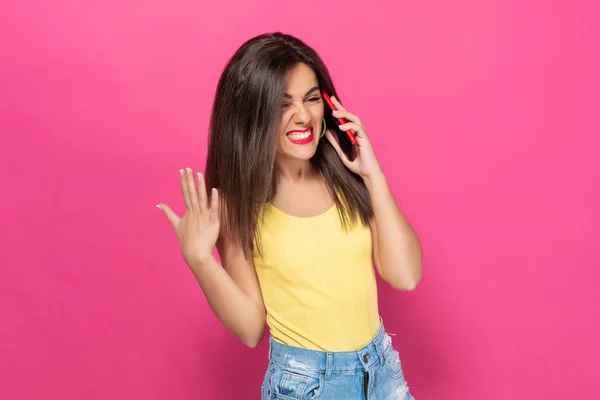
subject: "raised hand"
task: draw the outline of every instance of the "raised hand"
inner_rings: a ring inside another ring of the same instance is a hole
[[[201,173],[197,173],[197,186],[191,167],[179,171],[183,197],[185,202],[186,211],[183,217],[179,218],[173,210],[165,204],[161,203],[156,206],[162,210],[173,227],[179,240],[183,257],[188,266],[192,269],[210,259],[219,234],[220,226],[220,205],[217,190],[213,188],[209,203],[205,181]]]
[[[333,116],[337,118],[343,118],[349,122],[339,127],[343,131],[352,130],[355,134],[358,147],[357,156],[353,161],[349,161],[341,149],[333,133],[328,130],[325,135],[337,152],[344,165],[353,172],[359,175],[364,179],[368,179],[382,173],[365,128],[358,116],[347,111],[333,95],[331,99],[338,110],[333,112]]]

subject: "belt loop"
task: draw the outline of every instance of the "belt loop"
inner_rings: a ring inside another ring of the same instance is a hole
[[[332,376],[332,371],[333,355],[331,352],[327,352],[326,370],[325,377],[326,380],[331,380]]]
[[[382,337],[378,337],[375,341],[375,347],[378,353],[380,360],[380,364],[383,365],[385,364],[385,352],[387,348],[387,342],[388,338],[387,334],[384,330],[383,333]]]
[[[268,356],[268,360],[271,361],[272,355],[272,343],[270,337],[269,339],[269,345]]]

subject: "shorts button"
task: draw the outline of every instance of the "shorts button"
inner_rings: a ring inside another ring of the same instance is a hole
[[[364,356],[363,354],[363,361],[366,363],[368,363],[369,359],[369,356],[365,354]]]

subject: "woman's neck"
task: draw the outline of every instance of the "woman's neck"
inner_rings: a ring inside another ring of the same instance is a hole
[[[281,162],[276,164],[276,171],[279,179],[296,182],[300,181],[311,180],[317,175],[309,160],[289,160],[285,162]]]

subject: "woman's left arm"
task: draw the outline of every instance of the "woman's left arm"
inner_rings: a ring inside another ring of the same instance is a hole
[[[331,97],[339,111],[334,113],[335,117],[344,118],[349,123],[339,126],[344,131],[351,130],[355,132],[358,148],[358,156],[352,161],[348,160],[331,132],[326,133],[327,138],[337,151],[345,166],[363,178],[371,198],[374,211],[374,218],[370,221],[370,225],[373,239],[373,252],[376,267],[384,280],[397,290],[412,290],[419,284],[422,274],[422,255],[420,243],[416,234],[400,210],[390,190],[386,178],[379,165],[363,125],[359,118],[355,115],[346,111],[336,98]]]
[[[373,240],[373,250],[376,267],[384,280],[397,290],[413,290],[421,280],[422,272],[422,254],[419,239],[399,208],[390,190],[384,175],[381,172],[375,176],[364,177],[373,205],[374,217],[370,223]]]

